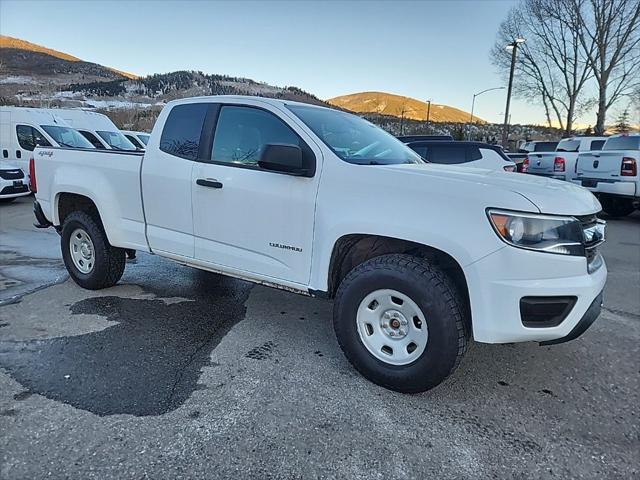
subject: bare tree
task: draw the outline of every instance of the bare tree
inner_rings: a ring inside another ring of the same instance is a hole
[[[584,87],[593,74],[583,49],[595,50],[594,43],[582,42],[579,36],[579,24],[573,11],[574,5],[563,0],[524,0],[509,12],[507,19],[501,25],[492,52],[492,61],[503,72],[507,73],[511,60],[511,54],[505,50],[505,46],[513,42],[515,38],[522,37],[527,41],[519,46],[516,67],[518,79],[514,87],[515,94],[525,99],[542,102],[549,127],[555,119],[566,136],[570,134],[573,128],[574,119],[590,105],[590,99],[586,97]],[[582,0],[571,0],[579,4]]]
[[[598,90],[597,115],[595,133],[599,135],[604,134],[607,111],[614,103],[623,97],[631,94],[640,84],[640,0],[579,0],[570,0],[576,11],[579,28],[578,35],[597,83]],[[595,45],[595,50],[589,47]]]

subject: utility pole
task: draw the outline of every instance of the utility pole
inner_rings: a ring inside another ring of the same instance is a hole
[[[430,111],[431,103],[431,99],[428,99],[427,102],[428,108],[427,106],[427,111],[426,122],[427,126],[429,125],[430,117]]]
[[[523,43],[525,40],[522,38],[516,38],[509,44],[506,47],[508,50],[511,49],[512,53],[507,96],[502,137],[502,142],[503,147],[507,148],[508,138],[508,129],[510,114],[509,116],[510,103],[512,91],[514,73],[515,67],[517,48],[518,44]]]

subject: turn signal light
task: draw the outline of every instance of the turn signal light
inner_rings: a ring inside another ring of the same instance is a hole
[[[637,163],[635,158],[629,157],[623,157],[621,167],[621,171],[620,176],[637,176]]]
[[[555,157],[554,162],[554,172],[564,172],[565,170],[565,159],[562,157]]]
[[[529,158],[527,157],[526,156],[523,162],[521,172],[523,173],[527,173],[529,168]]]

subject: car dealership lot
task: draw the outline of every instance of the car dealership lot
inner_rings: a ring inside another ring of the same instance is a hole
[[[185,478],[194,476],[249,478],[538,477],[628,478],[639,473],[640,357],[640,212],[621,220],[609,220],[607,242],[602,248],[609,270],[603,314],[583,338],[558,346],[473,344],[460,367],[446,383],[426,394],[405,395],[387,391],[364,380],[345,360],[336,343],[331,325],[331,304],[194,270],[143,253],[127,270],[119,286],[97,292],[84,291],[65,278],[56,232],[32,229],[31,198],[0,206],[0,335],[0,478],[78,477],[93,478]]]

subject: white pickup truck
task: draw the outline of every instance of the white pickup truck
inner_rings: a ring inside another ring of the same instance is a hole
[[[589,189],[597,195],[605,212],[612,216],[617,217],[629,215],[636,209],[640,207],[640,177],[638,173],[638,165],[640,161],[640,134],[622,134],[609,137],[600,152],[586,152],[579,155],[576,167],[576,176],[575,183]]]
[[[607,138],[608,137],[572,137],[561,140],[557,145],[555,151],[549,152],[533,152],[529,153],[523,164],[523,172],[535,175],[544,176],[559,180],[570,181],[574,179],[576,175],[575,167],[577,158],[580,153],[584,152],[601,150]]]
[[[88,151],[37,147],[32,164],[32,187],[36,192],[35,214],[40,227],[54,226],[61,234],[62,255],[71,277],[83,288],[98,289],[115,285],[125,269],[125,249],[143,250],[197,268],[304,294],[335,299],[333,323],[338,342],[353,365],[369,379],[388,388],[406,392],[424,391],[440,383],[457,367],[470,339],[491,343],[534,341],[550,344],[574,339],[589,327],[600,311],[607,270],[597,247],[604,239],[604,224],[595,217],[602,207],[589,191],[569,183],[472,168],[427,164],[398,140],[360,117],[331,109],[280,100],[240,96],[189,98],[168,103],[155,125],[145,154],[110,151]]]

